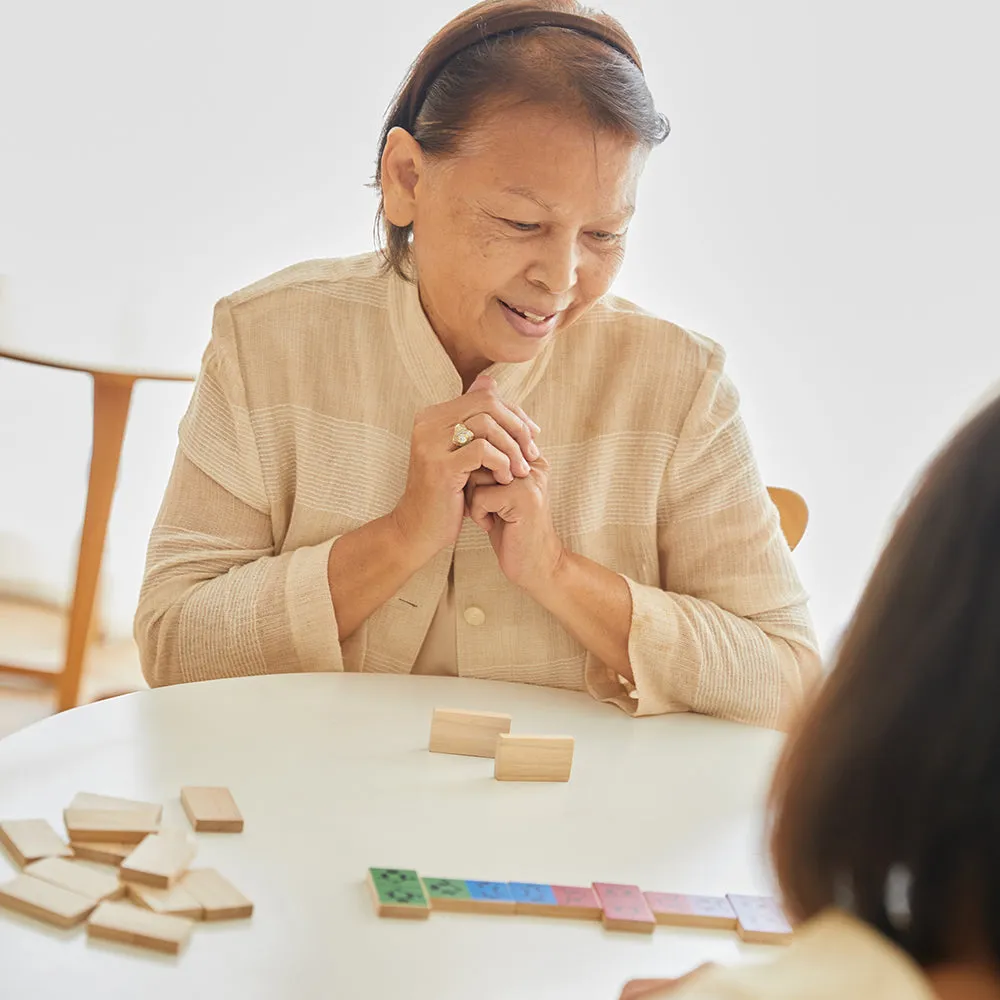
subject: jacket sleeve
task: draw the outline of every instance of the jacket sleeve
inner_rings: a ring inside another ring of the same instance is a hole
[[[639,716],[688,710],[773,728],[786,728],[821,676],[819,654],[803,590],[781,529],[777,512],[762,482],[738,408],[738,392],[723,371],[724,352],[716,346],[680,433],[678,443],[665,471],[658,511],[659,587],[626,579],[633,599],[628,653],[635,679],[634,689],[588,657],[587,676],[593,694]]]
[[[242,675],[342,669],[343,663],[327,574],[329,552],[336,539],[276,555],[265,483],[249,413],[229,302],[223,300],[216,306],[212,334],[190,405],[179,429],[179,446],[165,496],[151,534],[134,629],[144,676],[152,686]]]

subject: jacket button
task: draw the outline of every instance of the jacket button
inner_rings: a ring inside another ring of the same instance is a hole
[[[486,619],[485,613],[479,606],[470,606],[465,609],[464,616],[465,622],[471,626],[479,626],[485,623]]]

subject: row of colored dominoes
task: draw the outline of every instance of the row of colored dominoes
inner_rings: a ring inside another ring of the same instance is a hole
[[[497,781],[545,781],[564,782],[570,779],[575,740],[568,736],[528,736],[511,734],[512,717],[504,714],[438,708],[433,712],[429,744],[429,752],[495,758],[494,776]]]
[[[215,869],[189,868],[198,850],[194,836],[186,830],[161,828],[162,805],[80,792],[63,812],[68,843],[43,819],[0,821],[0,843],[23,872],[0,886],[0,906],[62,928],[71,928],[86,920],[88,937],[108,939],[176,955],[188,940],[195,922],[250,917],[254,905]],[[187,787],[181,790],[181,803],[194,831],[241,832],[244,821],[228,788]]]
[[[479,913],[507,913],[601,921],[606,929],[650,933],[658,924],[735,930],[744,941],[756,943],[784,943],[791,939],[792,929],[774,898],[733,894],[717,897],[641,891],[637,886],[595,882],[589,888],[514,882],[509,883],[423,877],[413,870],[370,868],[367,876],[378,916],[423,919],[433,910]]]

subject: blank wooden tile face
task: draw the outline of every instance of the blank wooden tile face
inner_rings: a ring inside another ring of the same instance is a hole
[[[72,855],[72,851],[47,821],[40,819],[28,819],[26,820],[10,820],[0,823],[0,842],[19,866],[46,857],[68,857]]]
[[[176,831],[165,831],[148,837],[123,861],[120,871],[123,880],[140,882],[160,888],[166,888],[186,870],[195,856],[197,848],[191,836],[184,832]]]
[[[128,883],[128,894],[131,900],[141,906],[154,912],[196,919],[203,919],[203,909],[200,903],[179,883],[167,889],[159,889],[136,883]]]
[[[64,821],[71,840],[85,841],[137,843],[149,834],[158,831],[158,821],[154,821],[148,808],[143,810],[113,810],[107,809],[87,810],[68,808],[64,813]]]
[[[175,955],[190,937],[193,922],[185,918],[155,913],[125,902],[104,902],[96,909],[87,924],[88,936],[131,944]]]
[[[25,870],[27,874],[92,899],[95,903],[110,898],[120,896],[124,891],[116,872],[98,872],[79,861],[62,858],[46,858],[30,864]]]
[[[496,751],[495,776],[496,780],[523,781],[568,781],[571,773],[574,745],[573,737],[557,736],[517,736],[501,734],[498,738]]]
[[[433,712],[429,748],[431,752],[492,758],[495,754],[498,734],[510,732],[512,718],[505,714],[444,709],[437,709]]]
[[[131,844],[71,841],[70,845],[75,856],[82,859],[110,865],[119,866],[124,858],[128,856],[135,848],[136,844]]]
[[[84,792],[79,792],[70,803],[69,809],[89,811],[102,810],[134,812],[140,814],[149,822],[153,824],[160,823],[162,816],[162,808],[160,804],[127,799]]]
[[[206,921],[248,917],[252,915],[253,903],[234,886],[214,869],[191,869],[181,880],[181,886],[196,899],[203,909],[203,917]]]
[[[96,905],[96,901],[64,888],[23,873],[0,887],[0,905],[63,928],[70,927],[81,922]]]
[[[186,787],[181,789],[181,803],[194,829],[200,832],[241,832],[244,824],[242,816],[229,789],[222,787]]]

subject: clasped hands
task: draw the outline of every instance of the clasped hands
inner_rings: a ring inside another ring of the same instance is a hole
[[[565,551],[552,523],[548,494],[548,465],[533,438],[541,430],[519,406],[502,401],[493,378],[481,374],[461,397],[423,410],[415,417],[406,487],[393,515],[405,544],[412,547],[421,564],[456,540],[467,515],[488,534],[502,572],[511,581],[530,593],[550,585]],[[457,447],[451,439],[456,425],[462,423],[476,435],[470,443]]]

